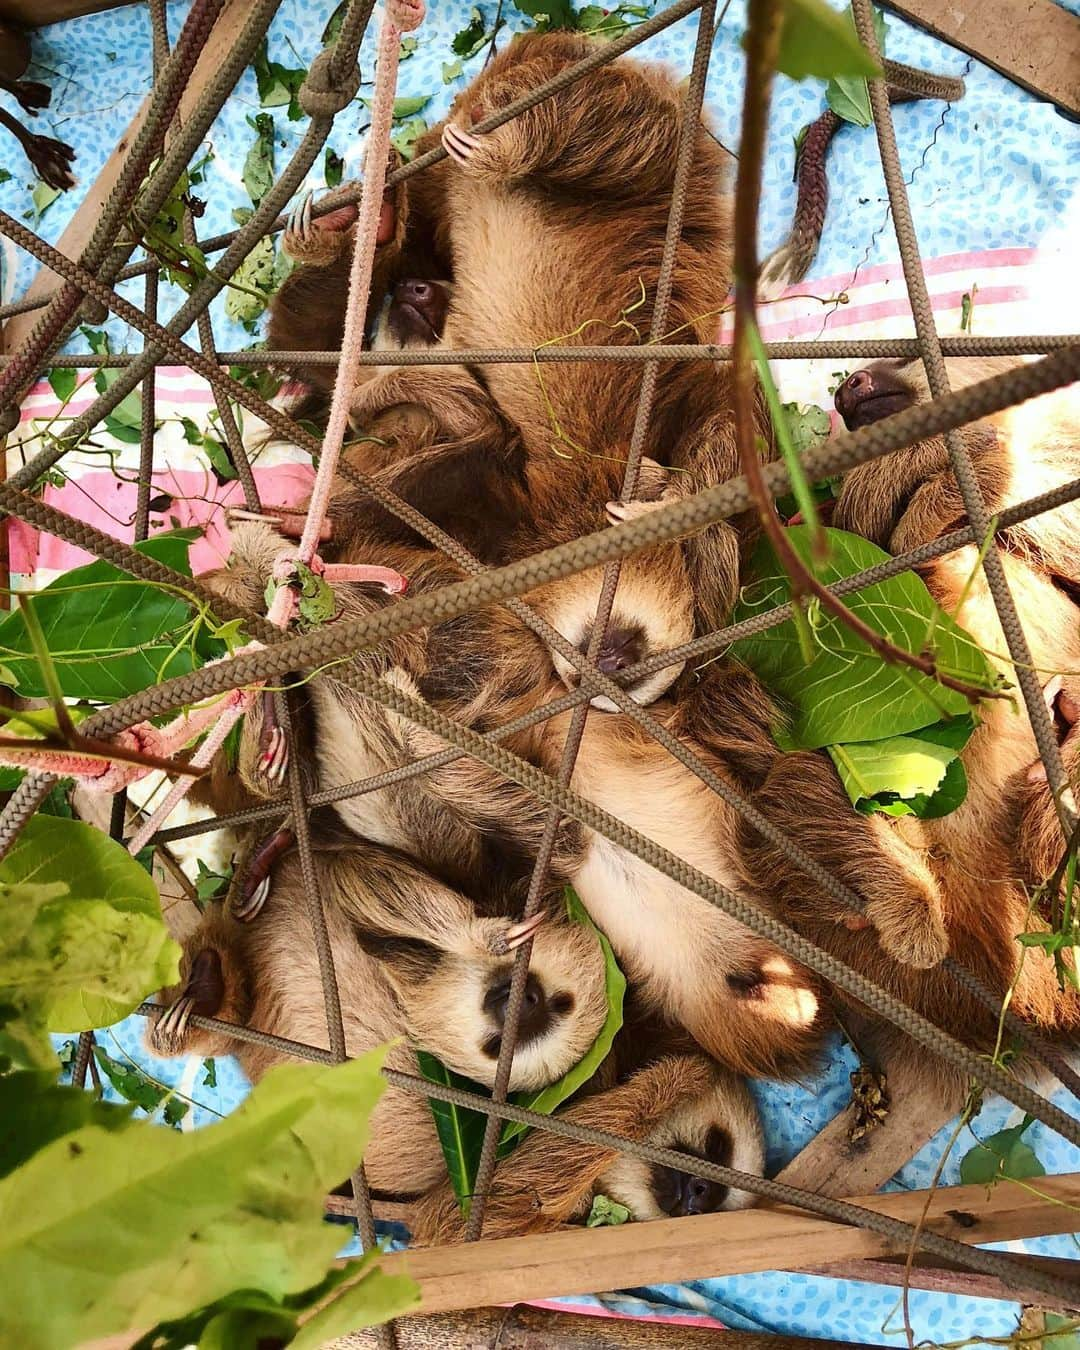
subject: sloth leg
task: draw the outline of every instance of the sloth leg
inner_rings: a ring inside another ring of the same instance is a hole
[[[878,817],[865,817],[854,811],[830,763],[813,751],[779,755],[764,782],[750,800],[782,831],[864,900],[864,916],[875,930],[882,948],[902,964],[922,968],[934,966],[947,954],[949,946],[939,888],[922,851],[906,842],[895,829]],[[782,850],[759,834],[748,822],[740,821],[739,840],[742,868],[750,883],[760,887],[764,878],[784,878],[782,905],[798,921],[799,914],[859,928],[862,915],[848,911],[787,859]]]

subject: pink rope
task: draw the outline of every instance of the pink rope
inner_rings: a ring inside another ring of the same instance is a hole
[[[416,28],[426,14],[424,0],[388,0],[380,33],[371,126],[365,174],[354,241],[342,352],[317,474],[298,549],[281,554],[274,566],[275,593],[267,618],[283,629],[292,619],[297,602],[293,585],[298,561],[328,580],[374,582],[391,593],[402,593],[406,581],[396,572],[374,566],[324,566],[316,551],[324,536],[333,484],[342,449],[352,395],[357,379],[385,184],[402,33]],[[237,721],[248,708],[256,690],[251,688],[231,694],[224,710],[189,763],[194,767],[207,767]],[[163,802],[129,840],[128,849],[133,854],[145,846],[189,790],[194,778],[179,776]],[[196,720],[178,719],[175,730],[181,737],[188,728],[197,735]],[[88,786],[99,786],[116,774],[87,773]],[[143,775],[137,771],[123,775],[127,782]]]

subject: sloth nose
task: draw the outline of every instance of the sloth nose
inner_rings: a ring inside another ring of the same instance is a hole
[[[876,389],[873,373],[869,370],[864,369],[853,372],[837,389],[834,396],[834,402],[837,410],[845,420],[861,403],[874,396]]]
[[[608,630],[598,654],[598,667],[603,674],[612,676],[638,663],[644,655],[644,640],[640,630],[627,628],[614,628]]]
[[[720,1209],[727,1195],[728,1188],[705,1178],[698,1176],[683,1177],[678,1214],[685,1215],[711,1213]]]
[[[422,307],[430,303],[434,296],[434,287],[430,282],[419,280],[406,280],[398,285],[396,298],[418,307]]]
[[[553,1009],[549,1004],[542,985],[538,978],[531,971],[527,977],[519,1024],[519,1043],[527,1042],[544,1034],[550,1027]],[[488,989],[483,1002],[484,1009],[491,1014],[500,1028],[504,1027],[510,995],[510,976],[506,975]]]

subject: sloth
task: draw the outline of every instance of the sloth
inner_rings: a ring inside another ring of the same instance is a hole
[[[518,96],[579,62],[591,50],[588,39],[563,32],[517,36],[455,100],[448,122],[422,137],[419,154],[443,141],[452,156],[402,184],[393,200],[397,215],[393,245],[398,277],[449,278],[454,284],[445,319],[446,345],[456,348],[611,342],[637,345],[649,334],[683,116],[680,92],[672,75],[627,59],[611,62],[484,137],[474,135],[470,127]],[[499,363],[484,367],[484,382],[498,409],[520,433],[528,458],[529,489],[549,544],[567,537],[564,510],[582,491],[624,520],[657,492],[655,463],[670,471],[660,486],[668,500],[730,477],[736,470],[729,366],[685,361],[662,366],[642,451],[648,460],[638,503],[617,502],[642,382],[634,367],[590,363],[544,365],[542,381],[530,365]],[[697,131],[682,233],[676,253],[669,313],[670,335],[684,341],[711,342],[729,290],[731,271],[730,220],[723,151],[702,125]],[[712,526],[683,544],[695,632],[715,629],[727,617],[736,594],[740,538],[753,535],[751,514]],[[409,386],[424,406],[432,372],[412,370],[377,376],[360,386],[353,412],[359,423],[389,401],[377,385],[391,379],[395,404]],[[589,575],[595,603],[581,608],[569,640],[585,646],[600,587],[600,569]],[[760,398],[756,418],[760,443],[772,454],[772,429]],[[271,323],[271,345],[296,345],[295,333]],[[324,229],[312,256],[322,257],[333,230]]]
[[[510,961],[499,953],[506,920],[478,917],[469,903],[393,851],[329,835],[321,836],[314,857],[341,994],[347,1052],[353,1056],[404,1033],[410,1044],[391,1047],[388,1067],[416,1074],[415,1044],[435,1054],[454,1070],[491,1086],[509,991]],[[149,1048],[161,1056],[235,1054],[253,1082],[284,1057],[276,1049],[192,1025],[191,1014],[212,1017],[308,1044],[328,1045],[319,963],[302,895],[303,881],[297,857],[292,852],[277,860],[260,922],[244,925],[218,902],[208,908],[199,927],[185,939],[180,984],[163,995],[164,1010],[147,1033]],[[745,1084],[667,1036],[665,1050],[647,1058],[639,1038],[620,1057],[624,1081],[615,1082],[615,1055],[608,1058],[601,1083],[610,1088],[566,1110],[567,1118],[759,1174],[764,1159],[761,1126]],[[543,1231],[585,1214],[596,1191],[626,1204],[636,1220],[745,1207],[753,1197],[705,1179],[536,1134],[498,1167],[487,1235]],[[546,924],[536,938],[510,1086],[535,1089],[556,1079],[584,1054],[606,1016],[601,948],[589,929],[564,921]],[[364,1165],[375,1195],[407,1201],[410,1224],[419,1243],[454,1237],[456,1211],[428,1104],[418,1096],[390,1086],[373,1113]]]
[[[1034,738],[1023,707],[992,699],[978,707],[979,724],[962,755],[970,788],[959,809],[937,820],[876,820],[877,833],[889,835],[897,862],[918,884],[898,887],[893,902],[877,913],[853,914],[801,885],[790,888],[783,912],[801,932],[969,1045],[990,1052],[998,1042],[1000,1013],[987,1007],[938,964],[948,952],[1019,1018],[1051,1036],[1072,1036],[1080,1025],[1080,1000],[1071,986],[1060,988],[1052,960],[1041,950],[1021,947],[1017,934],[1048,930],[1031,887],[1045,881],[1063,855],[1064,843],[1048,785],[1038,769]],[[1065,674],[1049,682],[1069,768],[1076,774],[1073,689],[1080,660],[1078,510],[1074,504],[1003,531],[1001,559],[1039,670]],[[843,478],[833,522],[900,553],[966,524],[966,513],[940,436],[856,468]],[[1075,402],[1052,395],[960,431],[991,511],[1080,476]],[[967,1085],[956,1071],[936,1063],[936,1085],[927,1086],[925,1050],[841,994],[842,1018],[863,1054],[886,1069],[900,1113],[917,1110],[927,1115],[931,1132],[964,1101]],[[937,602],[962,625],[1003,673],[1010,673],[1006,646],[974,544],[917,568]],[[889,1150],[904,1127],[890,1119],[891,1130],[872,1132],[855,1148],[837,1136],[814,1145],[785,1178],[840,1194],[882,1183],[906,1159]],[[853,430],[929,397],[919,369],[911,363],[880,362],[850,376],[836,392],[836,407]],[[752,800],[774,824],[811,838],[815,826],[825,844],[832,825],[801,770],[810,755],[788,755],[779,758]],[[743,868],[752,877],[786,866],[781,853],[744,824],[741,834]],[[949,363],[954,387],[988,374],[987,364]],[[933,1115],[926,1093],[939,1097],[944,1116]],[[918,940],[894,940],[904,933],[922,932]],[[858,877],[833,868],[853,885]]]
[[[473,374],[460,365],[422,368],[363,367],[352,410],[353,423],[363,431],[344,451],[345,463],[387,485],[486,564],[502,565],[624,519],[626,510],[618,501],[623,467],[617,459],[552,458],[549,464],[530,460],[520,433]],[[694,635],[694,607],[684,548],[671,543],[623,561],[615,605],[596,657],[602,671],[613,675],[655,653],[688,641]],[[387,352],[439,344],[453,287],[447,281],[407,277],[396,282],[375,321],[370,348]],[[589,647],[596,608],[595,573],[584,573],[551,584],[523,598],[560,634],[583,652]],[[302,293],[322,291],[323,282],[303,283],[303,273],[327,271],[326,257],[343,258],[351,245],[352,223],[336,213],[289,229],[285,247],[302,263],[290,277]],[[343,480],[339,481],[326,557],[343,556],[354,542],[355,524],[365,533],[375,523],[393,539],[424,545],[417,534]],[[287,349],[318,345],[307,313],[298,325],[294,298],[271,300],[271,344]],[[677,663],[628,686],[628,693],[642,704],[654,700],[676,679],[683,666]],[[670,475],[658,463],[645,459],[638,494],[649,502],[667,492]],[[576,688],[578,672],[557,650],[549,655],[565,684]],[[336,331],[328,324],[321,341],[332,345]],[[297,516],[282,515],[281,527]],[[614,706],[598,697],[595,706]]]

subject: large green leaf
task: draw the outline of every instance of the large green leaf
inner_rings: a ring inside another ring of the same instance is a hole
[[[359,1277],[342,1286],[330,1301],[303,1325],[290,1344],[297,1350],[319,1350],[351,1332],[381,1323],[420,1304],[419,1287],[407,1276],[386,1274],[373,1263],[379,1253],[373,1253],[355,1266]],[[233,1350],[223,1343],[220,1350]]]
[[[221,1122],[186,1135],[134,1121],[116,1133],[87,1127],[44,1147],[31,1161],[0,1182],[0,1279],[5,1292],[0,1321],[3,1342],[28,1350],[48,1350],[181,1317],[238,1289],[260,1289],[278,1301],[321,1280],[341,1243],[340,1228],[323,1220],[324,1194],[354,1169],[367,1139],[369,1115],[382,1090],[382,1049],[332,1068],[293,1064],[272,1070],[235,1114]]]
[[[20,945],[5,948],[0,980],[7,984],[18,977],[24,998],[32,999],[51,1031],[65,1032],[109,1025],[131,1012],[145,996],[177,980],[180,949],[169,937],[162,920],[158,893],[151,878],[121,844],[81,821],[35,815],[0,864],[0,885],[63,885],[65,894],[40,906]]]
[[[57,1085],[53,1072],[19,1071],[0,1076],[0,1178],[5,1177],[46,1145],[87,1125],[96,1125],[106,1130],[121,1129],[131,1117],[131,1107],[99,1101],[90,1093],[77,1088]]]
[[[792,718],[784,739],[794,747],[813,748],[906,735],[946,718],[971,712],[967,697],[907,668],[886,663],[844,624],[822,611],[814,628],[816,655],[805,665],[792,620],[732,644],[731,653],[751,668],[771,692],[791,704]],[[849,608],[892,643],[918,655],[929,641],[939,670],[987,690],[997,687],[995,674],[977,644],[937,606],[922,580],[908,572],[844,597]],[[762,540],[749,564],[748,579],[734,617],[736,622],[770,610],[790,600],[790,585],[767,543]],[[829,562],[815,565],[820,580],[828,584],[889,559],[887,554],[859,536],[830,528],[826,533],[830,549]],[[810,560],[807,528],[797,525],[786,532],[804,562]]]
[[[826,100],[829,108],[841,118],[862,127],[867,127],[871,124],[872,118],[868,86],[865,79],[849,75],[841,75],[829,81],[826,91]],[[879,10],[872,9],[873,23],[879,52],[885,53],[886,27],[884,18]],[[855,27],[850,5],[845,14],[854,32]]]
[[[573,920],[589,927],[599,940],[605,957],[605,989],[607,1001],[607,1016],[598,1036],[584,1057],[557,1082],[530,1095],[516,1094],[517,1104],[544,1115],[550,1114],[592,1078],[610,1051],[615,1035],[622,1026],[626,980],[617,963],[609,942],[592,921],[579,898],[571,887],[566,887],[565,897],[568,913]],[[511,1151],[515,1143],[530,1127],[522,1123],[507,1121],[504,1127],[499,1148],[500,1157]]]
[[[202,659],[176,643],[193,616],[191,604],[176,592],[135,579],[106,562],[100,561],[69,571],[35,596],[34,604],[63,692],[68,697],[110,702],[154,685],[163,678],[189,673]],[[16,692],[27,698],[46,697],[47,691],[21,615],[15,611],[0,624],[0,659],[10,674]],[[137,550],[189,576],[188,543],[199,534],[193,529],[158,535],[136,546]]]
[[[1045,1176],[1045,1169],[1030,1146],[1021,1138],[1033,1122],[1032,1117],[1026,1115],[1019,1125],[999,1131],[979,1143],[965,1155],[960,1164],[960,1178],[962,1183],[991,1185],[1001,1179],[1024,1180]]]
[[[449,1102],[428,1098],[453,1191],[464,1214],[468,1213],[478,1170],[486,1119],[482,1113],[457,1106]],[[488,1089],[453,1072],[434,1056],[419,1049],[416,1054],[421,1073],[428,1081],[490,1097]]]
[[[784,0],[783,27],[777,65],[779,71],[797,80],[810,76],[827,79],[844,75],[859,76],[865,78],[880,75],[881,71],[860,42],[851,23],[823,0]]]

